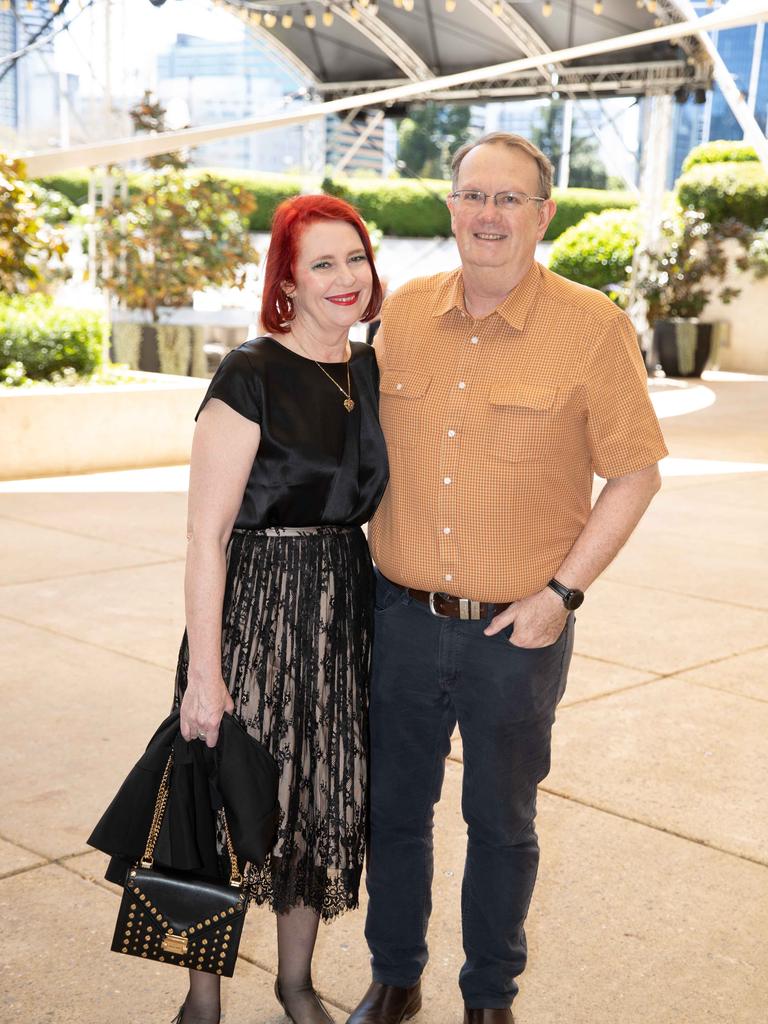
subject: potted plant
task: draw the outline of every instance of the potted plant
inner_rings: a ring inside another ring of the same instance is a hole
[[[636,291],[645,299],[648,324],[653,328],[653,349],[666,376],[699,377],[712,355],[716,324],[703,322],[699,318],[709,300],[715,296],[725,305],[739,294],[740,290],[722,284],[728,269],[728,259],[724,247],[725,239],[734,238],[747,250],[751,239],[751,230],[737,221],[728,221],[713,228],[699,211],[687,210],[663,223],[659,241],[641,254],[635,284]],[[750,259],[746,253],[735,262],[740,269],[746,269]]]
[[[116,360],[144,370],[205,376],[206,368],[202,344],[203,327],[196,326],[192,305],[194,291],[210,287],[242,287],[248,266],[259,261],[248,232],[248,217],[256,205],[251,195],[237,185],[226,183],[204,172],[167,167],[142,174],[139,190],[122,190],[101,213],[98,234],[102,257],[98,273],[100,283],[109,291],[113,305],[113,355]]]

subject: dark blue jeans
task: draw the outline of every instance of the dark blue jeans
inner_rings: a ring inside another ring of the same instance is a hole
[[[462,807],[468,838],[462,893],[462,934],[466,960],[458,979],[467,1007],[503,1008],[509,1006],[517,992],[516,977],[523,972],[527,958],[524,925],[537,873],[538,845],[534,824],[537,786],[549,772],[551,729],[557,704],[563,693],[573,645],[573,616],[554,645],[532,650],[511,646],[509,628],[493,638],[482,635],[489,620],[473,622],[434,617],[426,607],[377,573],[377,587],[370,717],[371,741],[371,832],[367,864],[368,910],[365,933],[372,955],[373,978],[380,983],[408,987],[417,982],[428,960],[426,937],[430,913],[433,866],[433,809],[440,796],[451,733],[458,721],[464,756]]]

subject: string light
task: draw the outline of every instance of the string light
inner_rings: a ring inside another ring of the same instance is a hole
[[[603,13],[603,5],[602,0],[595,0],[593,7],[593,11],[594,15],[599,16]]]
[[[456,0],[445,0],[445,9],[447,13],[453,13],[456,8]]]
[[[293,24],[293,15],[289,12],[287,12],[282,15],[281,20],[281,24],[284,29],[290,29]]]
[[[636,0],[636,7],[639,9],[643,9],[645,6],[645,0]]]
[[[393,0],[394,7],[397,8],[401,9],[403,6],[403,0]]]
[[[493,15],[497,17],[501,16],[503,12],[503,5],[502,0],[494,0],[492,11]]]
[[[547,18],[551,16],[553,8],[552,7],[552,3],[547,0],[543,4],[541,13],[543,17]]]
[[[304,23],[306,27],[311,30],[315,28],[317,23],[317,19],[314,13],[307,11],[304,16]]]
[[[250,15],[249,19],[251,24],[257,27],[262,24],[263,17],[262,12],[257,10],[253,10]]]
[[[361,11],[355,6],[350,4],[349,14],[352,19],[356,21],[360,20],[361,16]]]
[[[266,27],[270,29],[274,28],[277,22],[277,17],[273,12],[269,11],[264,14],[263,19],[263,23]]]
[[[414,0],[402,0],[402,6],[405,11],[409,13],[414,11]]]
[[[49,7],[52,13],[58,13],[60,6],[59,0],[49,0]]]
[[[647,0],[647,9],[649,13],[654,14],[657,8],[657,4],[656,0]]]
[[[26,6],[26,10],[32,14],[35,10],[35,5],[34,0],[27,0]]]
[[[358,3],[361,8],[367,8],[369,5],[369,0],[357,0]]]
[[[706,6],[711,9],[714,5],[714,0],[706,0]]]
[[[323,11],[322,18],[322,22],[325,27],[332,27],[334,19],[334,15],[332,11],[328,8]]]
[[[2,0],[2,2],[0,5],[0,9],[4,12],[10,11],[11,7],[11,0]]]

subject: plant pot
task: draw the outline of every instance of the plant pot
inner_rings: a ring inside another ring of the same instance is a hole
[[[144,371],[205,377],[210,375],[205,345],[212,334],[220,333],[225,327],[229,343],[224,348],[231,348],[249,336],[248,326],[257,318],[252,310],[240,309],[200,311],[189,308],[159,309],[159,322],[152,322],[147,312],[139,310],[113,310],[111,320],[111,357],[113,361]]]
[[[654,325],[653,341],[658,360],[667,377],[699,377],[705,368],[712,353],[713,330],[715,325],[711,323],[702,323],[697,320],[674,319],[657,321]]]

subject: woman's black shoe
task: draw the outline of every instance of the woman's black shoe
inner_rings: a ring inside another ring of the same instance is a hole
[[[308,1004],[308,1015],[299,1020],[293,1016],[286,1006],[281,993],[278,980],[276,978],[274,989],[276,997],[286,1015],[293,1024],[336,1024],[328,1012],[312,987],[301,990],[302,995],[306,995]]]

